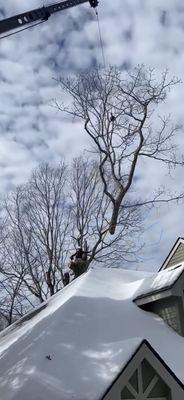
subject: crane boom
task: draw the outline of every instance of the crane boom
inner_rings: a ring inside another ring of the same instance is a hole
[[[91,7],[95,8],[98,4],[98,0],[66,0],[61,2],[51,5],[45,7],[39,8],[13,16],[14,17],[7,18],[3,20],[0,20],[0,34],[7,32],[11,30],[15,29],[34,23],[38,21],[46,21],[51,15],[55,13],[78,5],[86,2],[89,1]]]

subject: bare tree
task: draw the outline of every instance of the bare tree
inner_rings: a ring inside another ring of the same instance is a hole
[[[7,215],[7,228],[6,239],[1,250],[1,272],[4,276],[13,278],[16,282],[20,282],[28,301],[30,293],[37,301],[42,302],[47,298],[57,292],[63,285],[65,261],[67,256],[68,240],[68,233],[70,225],[70,210],[66,207],[64,191],[65,179],[65,165],[61,164],[56,168],[52,167],[47,164],[42,164],[38,169],[33,172],[28,184],[18,187],[5,202],[5,207]],[[12,293],[16,292],[12,289]]]
[[[39,263],[42,267],[42,273],[47,283],[47,291],[46,295],[52,295],[61,288],[63,281],[63,272],[67,255],[68,241],[68,233],[70,230],[70,210],[67,206],[64,190],[66,178],[66,166],[62,163],[57,167],[51,167],[47,164],[42,165],[39,169],[34,172],[29,183],[29,211],[27,212],[28,220],[34,234],[34,247],[36,251]],[[45,253],[45,257],[42,256],[40,249]]]
[[[92,140],[93,150],[97,153],[100,176],[103,183],[103,190],[111,205],[111,216],[109,224],[109,232],[113,236],[121,218],[122,208],[126,207],[127,199],[131,189],[138,166],[139,159],[143,157],[153,161],[165,164],[170,169],[177,166],[183,166],[184,162],[183,157],[180,156],[177,148],[173,141],[178,130],[177,126],[172,126],[168,118],[159,118],[159,123],[154,123],[156,118],[155,107],[165,100],[168,92],[172,86],[176,85],[179,81],[174,78],[169,81],[167,72],[163,73],[160,79],[156,80],[154,71],[139,67],[123,76],[117,68],[110,67],[108,69],[88,71],[73,78],[60,78],[59,82],[63,90],[71,96],[72,104],[68,106],[64,104],[56,102],[55,106],[60,110],[82,120],[86,132]],[[159,189],[152,199],[143,198],[139,195],[139,200],[136,204],[129,203],[127,207],[132,207],[162,201],[169,201],[183,197],[183,193],[163,197],[164,191]]]
[[[2,232],[3,242],[0,248],[0,283],[1,291],[0,314],[6,320],[6,324],[11,324],[14,320],[23,315],[30,309],[54,294],[66,284],[65,273],[68,267],[72,250],[78,245],[84,249],[86,244],[87,255],[86,270],[92,262],[102,262],[107,266],[117,265],[117,257],[119,262],[135,258],[136,251],[135,240],[136,232],[140,232],[140,214],[138,208],[122,209],[116,233],[113,237],[108,235],[111,207],[110,199],[105,195],[98,167],[96,161],[81,157],[74,160],[70,168],[66,170],[66,166],[62,163],[57,167],[52,167],[47,164],[42,164],[32,174],[27,184],[18,187],[8,197],[5,202],[4,219],[4,226]]]
[[[24,315],[28,311],[33,308],[34,304],[29,297],[29,293],[26,293],[24,286],[22,284],[22,277],[18,277],[14,276],[9,272],[7,270],[4,276],[1,273],[0,288],[1,292],[0,303],[0,330],[11,324]]]
[[[72,165],[70,182],[71,182],[70,196],[72,209],[72,216],[73,228],[72,237],[77,244],[83,248],[86,241],[88,245],[88,266],[93,261],[102,262],[107,266],[117,264],[117,258],[121,264],[125,259],[126,261],[135,259],[137,250],[136,241],[136,233],[140,232],[142,219],[139,209],[136,207],[122,209],[120,213],[116,234],[113,238],[108,235],[109,226],[111,215],[111,204],[110,200],[105,194],[103,190],[103,185],[98,167],[97,162],[86,158],[81,157],[74,160]]]

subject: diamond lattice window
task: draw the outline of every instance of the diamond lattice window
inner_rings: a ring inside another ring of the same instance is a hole
[[[163,381],[158,374],[146,360],[143,361],[136,370],[126,385],[123,389],[121,393],[121,400],[148,400],[146,399],[155,400],[172,400],[170,390],[166,384]]]

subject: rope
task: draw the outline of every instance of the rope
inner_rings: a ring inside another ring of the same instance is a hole
[[[41,21],[37,23],[21,29],[19,30],[8,34],[0,37],[0,41],[1,40],[8,37],[12,36],[23,31],[27,30],[43,23],[47,21],[46,20],[42,20],[44,21]]]
[[[95,8],[95,13],[97,21],[98,26],[99,36],[100,45],[101,49],[102,57],[104,68],[106,68],[106,64],[105,55],[103,43],[101,29],[99,17],[98,11]]]

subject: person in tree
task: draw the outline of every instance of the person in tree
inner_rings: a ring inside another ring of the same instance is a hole
[[[75,259],[82,259],[84,251],[83,252],[82,247],[78,247],[76,251],[70,258],[72,261],[75,257]]]
[[[74,279],[81,275],[82,273],[86,272],[87,268],[87,256],[88,252],[83,250],[82,247],[78,247],[76,251],[70,258],[71,260],[70,265],[70,269],[73,271],[74,275]]]

